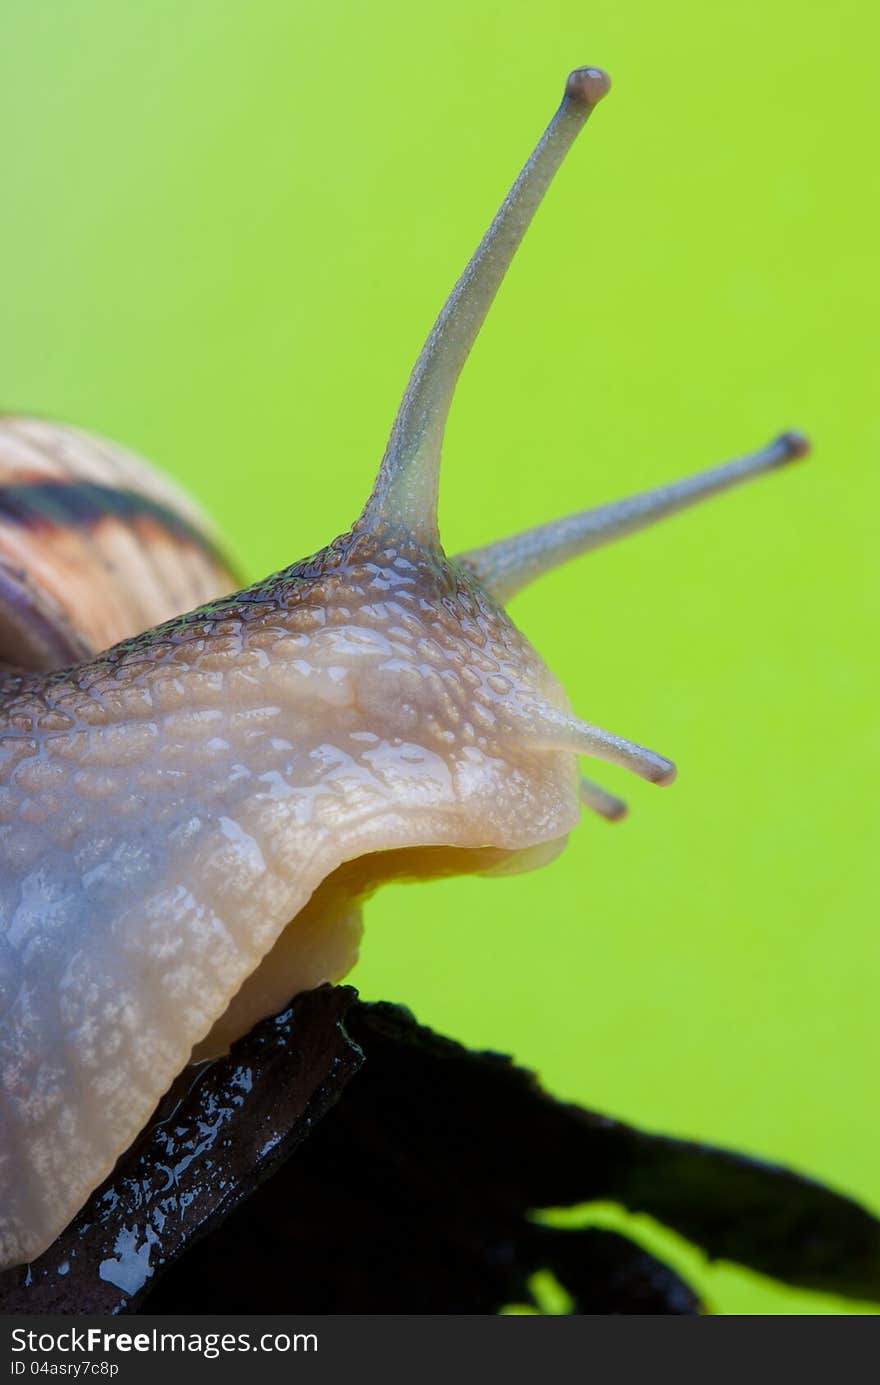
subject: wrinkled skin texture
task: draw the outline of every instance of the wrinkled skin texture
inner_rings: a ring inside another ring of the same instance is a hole
[[[62,1228],[146,1121],[160,1096],[321,882],[347,860],[408,847],[493,848],[510,855],[563,838],[578,818],[574,754],[534,747],[522,730],[534,702],[567,706],[558,684],[497,604],[463,570],[396,537],[355,532],[275,578],[123,643],[89,663],[48,677],[6,676],[0,716],[0,1076],[0,1264],[14,1264],[38,1254]],[[276,987],[288,994],[343,976],[355,960],[360,916],[345,901],[286,954]],[[255,988],[256,1012],[239,1014],[224,1042],[273,1007]]]

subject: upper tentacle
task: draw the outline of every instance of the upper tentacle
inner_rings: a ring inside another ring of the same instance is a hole
[[[641,494],[553,521],[460,555],[459,559],[497,599],[504,602],[541,575],[579,555],[652,524],[665,517],[807,454],[809,445],[799,433],[786,433],[758,452],[715,467],[698,474]]]
[[[605,95],[611,82],[601,69],[582,68],[570,74],[561,105],[448,298],[416,362],[395,421],[376,483],[361,517],[361,526],[374,530],[384,526],[401,527],[425,546],[438,546],[437,503],[440,454],[447,416],[458,377],[509,265],[555,173],[597,102]]]

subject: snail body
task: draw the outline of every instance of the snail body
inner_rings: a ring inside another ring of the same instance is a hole
[[[109,642],[93,622],[86,630],[54,591],[56,637],[22,638],[26,655],[17,659],[11,614],[0,676],[0,1268],[30,1260],[49,1245],[147,1121],[161,1095],[188,1061],[215,1053],[297,992],[344,976],[358,956],[362,902],[383,879],[531,868],[558,853],[586,804],[612,819],[624,810],[619,801],[577,775],[579,754],[606,759],[661,785],[675,776],[670,760],[574,717],[564,690],[506,613],[502,601],[558,562],[804,453],[802,439],[787,434],[763,451],[655,492],[583,513],[450,560],[440,545],[436,517],[440,446],[455,382],[504,272],[557,167],[609,83],[597,69],[572,73],[561,106],[438,318],[414,369],[371,495],[353,527],[315,555],[239,592],[197,514],[138,467],[141,501],[130,501],[118,547],[161,533],[203,591],[168,619],[114,614]],[[33,440],[34,422],[0,426],[0,461],[7,432]],[[77,435],[81,465],[107,447]],[[120,605],[126,611],[148,591],[142,574]],[[45,424],[44,446],[71,433]],[[33,596],[34,576],[19,573],[19,587]],[[27,604],[6,603],[27,624]],[[0,562],[9,563],[0,524]]]

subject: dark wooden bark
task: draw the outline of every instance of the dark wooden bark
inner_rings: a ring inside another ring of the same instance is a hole
[[[547,1095],[533,1076],[497,1054],[473,1052],[420,1026],[400,1006],[362,1004],[349,987],[310,992],[240,1041],[228,1056],[183,1075],[149,1127],[59,1240],[33,1266],[0,1275],[0,1312],[221,1312],[494,1313],[507,1304],[531,1302],[534,1273],[551,1271],[575,1313],[689,1314],[701,1311],[696,1295],[677,1274],[623,1235],[592,1228],[559,1231],[535,1218],[541,1209],[609,1201],[649,1214],[705,1251],[802,1287],[880,1301],[880,1222],[856,1202],[792,1171],[710,1146],[647,1133]]]

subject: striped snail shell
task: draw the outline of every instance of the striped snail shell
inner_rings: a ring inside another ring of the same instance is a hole
[[[65,667],[229,591],[239,584],[223,557],[212,526],[192,500],[169,479],[130,452],[70,426],[28,417],[0,415],[0,665],[43,672]]]

